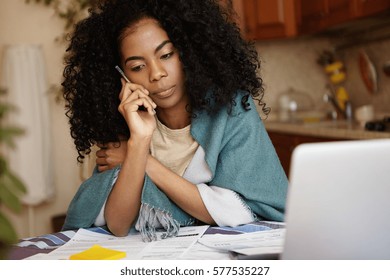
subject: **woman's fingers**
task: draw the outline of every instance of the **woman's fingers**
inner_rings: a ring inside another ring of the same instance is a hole
[[[144,95],[149,96],[149,91],[141,85],[132,83],[128,83],[122,78],[121,77],[122,89],[119,95],[119,99],[122,100],[125,96],[125,98],[132,93],[136,91],[139,91],[143,93]]]
[[[127,107],[127,109],[129,109],[134,112],[138,110],[140,106],[142,106],[147,109],[147,111],[151,114],[155,114],[154,110],[157,106],[154,102],[149,96],[149,91],[146,90],[143,86],[131,83],[127,83],[122,79],[121,78],[122,85],[122,89],[119,96],[121,103],[119,106],[120,111],[123,115],[124,104],[131,102],[134,100],[140,99],[144,100],[141,102],[137,102],[133,104],[138,104],[138,107]],[[122,112],[121,110],[122,107]]]
[[[124,153],[123,149],[124,148],[120,149],[121,145],[113,148],[111,147],[106,148],[98,150],[96,153],[96,157],[95,161],[99,171],[103,170],[102,169],[106,170],[111,169],[120,164],[123,162]]]
[[[105,143],[104,145],[102,144],[99,145],[99,144],[96,145],[102,149],[99,149],[96,153],[96,157],[98,158],[102,158],[106,157],[106,152],[107,146]]]
[[[98,166],[103,165],[107,165],[108,164],[106,158],[96,158],[96,163]]]
[[[141,108],[145,108],[147,112],[151,115],[155,115],[156,114],[155,109],[154,110],[155,106],[151,104],[149,100],[145,98],[139,98],[135,100],[127,100],[123,102],[119,105],[118,109],[123,116],[126,112],[137,112]]]
[[[105,147],[103,147],[103,144],[98,144],[96,145],[102,148],[96,152],[96,157],[95,161],[97,166],[98,171],[101,172],[105,171],[109,169],[106,157],[106,154]]]
[[[156,106],[153,101],[150,100],[150,97],[149,99],[145,98],[140,98],[136,100],[135,101],[134,103],[138,105],[138,110],[140,107],[144,107],[150,115],[155,115],[156,113],[155,109],[154,109]]]
[[[154,110],[157,106],[152,99],[148,96],[142,91],[138,89],[137,90],[129,94],[124,94],[118,109],[122,114],[126,111],[134,112],[138,111],[140,107],[144,107],[148,112],[148,113],[153,115],[155,114],[155,110]]]
[[[103,172],[110,169],[107,165],[98,165],[97,168],[99,172]]]
[[[142,138],[148,136],[152,134],[155,128],[155,116],[156,112],[155,109],[157,106],[149,96],[149,92],[141,86],[134,84],[130,83],[122,84],[123,86],[120,95],[120,103],[118,107],[118,110],[125,120],[130,130],[132,135],[137,135]]]

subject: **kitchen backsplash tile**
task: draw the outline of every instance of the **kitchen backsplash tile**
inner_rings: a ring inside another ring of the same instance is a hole
[[[335,45],[334,40],[322,37],[311,37],[307,38],[302,38],[285,40],[261,42],[256,42],[256,46],[262,63],[260,72],[264,82],[265,92],[265,100],[272,110],[277,108],[277,98],[279,94],[289,88],[293,88],[308,93],[313,99],[319,108],[324,106],[323,97],[328,79],[322,68],[316,61],[320,53],[325,50],[333,50]],[[337,52],[337,56],[341,57],[345,65],[347,74],[347,78],[345,85],[350,96],[353,108],[366,104],[373,104],[376,112],[390,112],[390,77],[386,76],[383,71],[383,66],[386,61],[390,60],[390,38],[379,41],[362,44],[347,48]],[[372,61],[377,73],[378,87],[378,92],[374,94],[370,94],[363,82],[359,69],[358,57],[361,50],[364,50],[369,56]],[[390,35],[390,25],[388,29]]]
[[[331,47],[328,40],[324,39],[294,39],[275,41],[257,42],[256,47],[262,63],[260,73],[263,79],[265,91],[265,100],[272,109],[276,108],[278,96],[290,88],[310,94],[316,104],[321,104],[323,95],[325,91],[325,86],[327,82],[327,78],[322,69],[316,62],[318,56],[322,51]]]

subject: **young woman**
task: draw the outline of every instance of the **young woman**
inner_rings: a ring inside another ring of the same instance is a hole
[[[77,25],[68,50],[69,54],[64,72],[64,96],[67,102],[67,115],[70,119],[71,131],[81,161],[95,143],[101,148],[97,153],[97,167],[93,175],[81,185],[68,210],[64,229],[106,225],[113,234],[124,237],[133,227],[142,233],[146,240],[154,240],[156,228],[164,228],[167,237],[176,235],[180,226],[202,223],[224,226],[233,226],[259,220],[283,221],[287,184],[287,180],[271,142],[265,130],[253,100],[257,99],[261,109],[266,113],[267,109],[263,101],[262,80],[255,74],[259,66],[257,52],[240,37],[239,30],[215,0],[117,0],[107,1]],[[115,69],[116,64],[123,70],[126,80]]]

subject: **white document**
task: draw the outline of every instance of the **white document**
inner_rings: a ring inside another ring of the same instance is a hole
[[[148,242],[143,242],[140,234],[130,234],[125,237],[117,237],[110,235],[98,233],[83,229],[79,229],[72,239],[59,248],[45,255],[41,254],[35,255],[26,259],[46,259],[44,260],[53,259],[57,260],[62,259],[67,260],[72,255],[88,249],[93,245],[98,244],[103,247],[126,252],[126,257],[123,259],[135,259],[139,260],[146,259],[156,260],[169,259],[178,259],[188,251],[195,242],[202,236],[209,226],[192,226],[180,228],[178,236],[173,238],[161,239],[161,233],[157,233],[158,237],[158,241]]]
[[[222,235],[218,234],[212,235],[207,235],[202,238],[198,242],[213,249],[221,251],[232,251],[240,254],[249,255],[261,254],[274,253],[281,253],[283,249],[284,239],[285,233],[285,229],[276,229],[272,230],[262,231],[241,234],[235,235]]]
[[[230,253],[224,250],[219,250],[203,245],[198,241],[193,245],[191,246],[190,250],[189,250],[180,257],[180,259],[185,260],[229,260],[233,259]]]

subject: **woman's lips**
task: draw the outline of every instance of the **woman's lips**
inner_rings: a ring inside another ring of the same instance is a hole
[[[154,93],[153,95],[157,97],[158,98],[162,99],[170,97],[173,94],[175,87],[172,87],[166,90]]]

